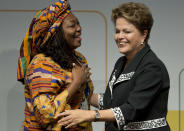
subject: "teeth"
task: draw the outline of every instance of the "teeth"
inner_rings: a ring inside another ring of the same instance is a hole
[[[125,44],[127,43],[118,43],[121,45]]]

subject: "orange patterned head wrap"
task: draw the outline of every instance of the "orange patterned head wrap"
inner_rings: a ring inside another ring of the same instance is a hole
[[[18,60],[18,64],[17,77],[18,81],[20,81],[24,83],[24,79],[27,68],[32,58],[37,54],[36,49],[41,46],[42,46],[55,34],[56,30],[60,25],[63,21],[65,17],[69,14],[70,14],[71,10],[68,0],[60,0],[54,4],[49,6],[49,7],[44,9],[37,12],[32,21],[27,31],[21,46]]]

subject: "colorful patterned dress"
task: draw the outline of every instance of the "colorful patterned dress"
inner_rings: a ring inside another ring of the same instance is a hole
[[[25,109],[25,118],[24,123],[23,130],[29,130],[40,131],[45,130],[78,131],[92,131],[91,123],[86,122],[78,125],[72,128],[66,129],[62,127],[57,124],[58,118],[56,118],[56,115],[63,111],[67,109],[85,109],[89,110],[90,108],[88,102],[93,92],[93,85],[91,80],[87,83],[83,85],[84,91],[77,91],[75,95],[71,99],[70,103],[67,103],[66,99],[68,95],[67,85],[71,83],[71,77],[72,75],[70,71],[63,69],[50,58],[42,54],[37,54],[33,59],[29,65],[27,71],[25,81],[25,98],[26,102]],[[75,53],[78,57],[82,63],[87,64],[87,62],[84,56],[78,52],[75,51]]]

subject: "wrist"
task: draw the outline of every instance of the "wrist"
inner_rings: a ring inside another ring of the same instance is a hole
[[[80,81],[75,80],[73,80],[71,84],[78,87],[79,89],[82,84]]]
[[[90,114],[89,112],[90,116],[89,121],[91,122],[95,120],[96,116],[96,112],[94,110],[90,110]]]
[[[99,110],[94,110],[95,114],[93,121],[95,122],[100,120],[101,116]]]

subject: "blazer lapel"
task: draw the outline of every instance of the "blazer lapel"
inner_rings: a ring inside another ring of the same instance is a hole
[[[115,81],[114,85],[120,82],[127,81],[125,80],[130,80],[134,74],[135,72],[133,70],[132,72],[124,74],[121,74],[118,78],[116,82]]]
[[[121,75],[121,70],[122,70],[124,65],[125,65],[126,60],[126,56],[125,58],[124,56],[120,58],[117,62],[111,76],[109,80],[108,85],[110,89],[112,95],[112,92],[114,84],[116,81],[119,75],[120,73]]]
[[[118,78],[114,83],[114,85],[121,82],[126,81],[131,79],[136,71],[137,67],[138,69],[139,64],[144,56],[145,56],[145,53],[146,55],[148,51],[149,53],[150,48],[148,44],[146,44],[144,48],[139,52],[136,55],[123,71],[122,71],[121,67],[122,69],[124,65],[123,64],[125,64],[125,59],[127,58],[124,58],[124,61],[122,65],[121,63],[117,68],[117,72],[118,71],[116,74],[116,78]]]

